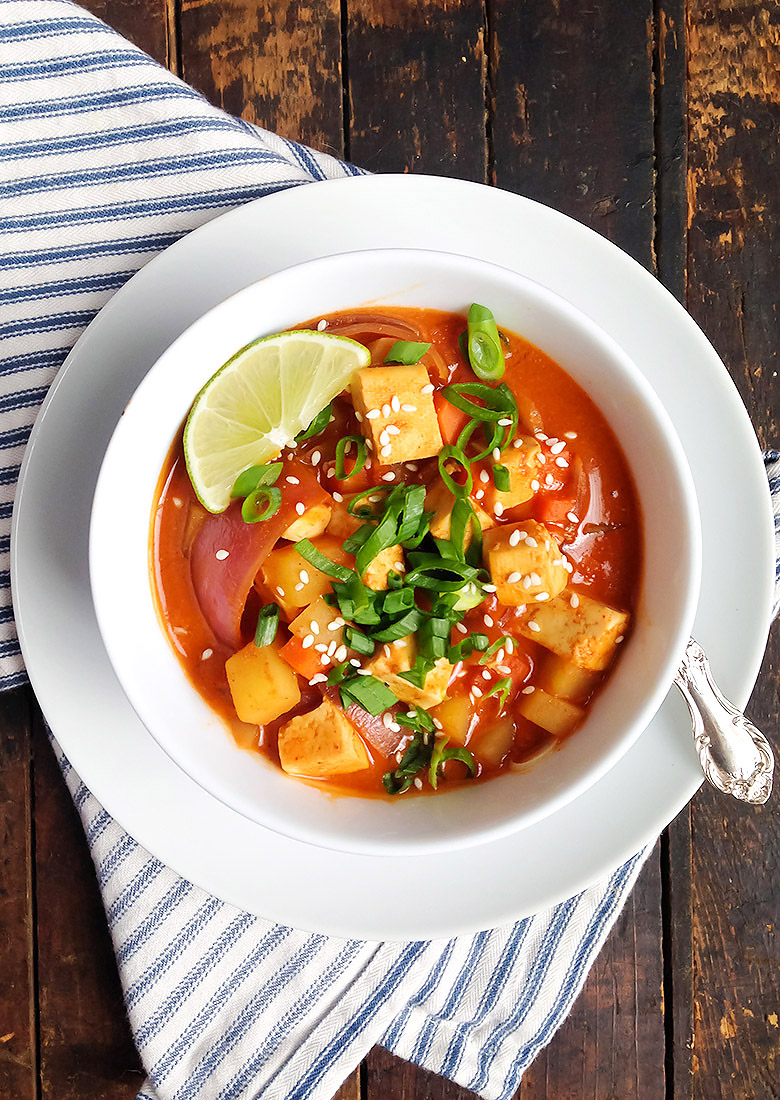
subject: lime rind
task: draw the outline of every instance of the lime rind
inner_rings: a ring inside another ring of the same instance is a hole
[[[230,491],[238,475],[249,466],[265,463],[291,442],[337,394],[347,387],[355,371],[369,365],[371,355],[365,346],[349,338],[312,330],[294,330],[260,338],[244,346],[216,371],[197,394],[185,424],[183,436],[185,463],[198,499],[209,512],[222,512],[230,501]]]

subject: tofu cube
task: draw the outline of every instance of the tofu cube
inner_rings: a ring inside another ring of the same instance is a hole
[[[363,417],[361,428],[366,437],[372,443],[374,460],[381,466],[438,455],[443,445],[433,400],[430,380],[424,364],[410,366],[397,365],[365,368],[356,372],[351,387],[354,407]]]
[[[310,507],[283,531],[282,537],[291,541],[298,541],[303,538],[312,539],[324,533],[328,527],[331,517],[332,508],[328,503],[320,502]]]
[[[440,539],[450,539],[451,514],[456,500],[445,484],[438,479],[429,489],[426,494],[425,511],[434,513],[430,523],[430,531],[433,537]],[[476,500],[470,498],[470,502],[481,528],[485,530],[495,526],[495,520],[480,505]],[[473,522],[467,525],[464,540],[464,548],[469,546],[473,536]]]
[[[281,765],[284,771],[291,775],[315,779],[347,774],[367,768],[370,762],[366,747],[342,710],[326,698],[316,710],[295,717],[280,729],[278,736],[278,748]]]
[[[538,686],[550,694],[580,705],[590,696],[600,679],[598,672],[582,668],[572,663],[565,658],[551,652],[543,659],[536,681]]]
[[[299,609],[306,607],[331,589],[331,578],[311,565],[296,551],[295,544],[278,546],[269,554],[261,568],[262,581],[284,613],[288,620],[295,617]],[[353,565],[353,560],[343,549],[340,541],[328,535],[322,535],[311,541],[319,550],[333,561],[345,565]]]
[[[301,695],[296,674],[279,655],[279,646],[275,643],[260,648],[251,642],[227,659],[225,666],[227,677],[237,716],[241,721],[255,725],[264,725],[281,716],[300,702]]]
[[[343,542],[362,525],[364,521],[349,514],[347,509],[349,501],[343,500],[339,502],[334,500],[327,528],[327,534]]]
[[[498,600],[508,606],[532,605],[554,599],[566,586],[569,575],[563,554],[554,536],[544,525],[531,519],[509,525],[503,525],[486,532],[483,541],[483,560],[491,575],[491,581],[496,587]]]
[[[570,702],[551,695],[538,687],[532,694],[522,696],[518,706],[520,713],[527,719],[557,738],[565,737],[577,727],[584,717],[584,710]]]
[[[506,467],[509,475],[510,487],[508,491],[500,491],[496,489],[492,473],[489,468],[490,480],[484,487],[486,508],[492,513],[496,503],[500,503],[503,510],[507,511],[531,499],[539,487],[539,476],[541,447],[538,441],[530,436],[518,436],[511,447],[502,453],[500,464]]]
[[[548,603],[539,604],[525,620],[518,621],[515,628],[522,634],[581,668],[600,671],[609,665],[619,640],[624,636],[629,620],[628,613],[617,610],[581,593],[573,595],[563,593]]]
[[[366,666],[371,673],[386,684],[400,701],[419,706],[424,709],[429,709],[441,703],[445,697],[453,667],[446,658],[439,659],[426,677],[424,685],[421,689],[404,678],[399,673],[409,671],[416,662],[417,648],[413,634],[395,643],[383,646],[379,654]]]

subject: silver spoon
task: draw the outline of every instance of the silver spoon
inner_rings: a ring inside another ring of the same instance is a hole
[[[772,789],[774,761],[772,750],[764,735],[732,704],[726,700],[714,682],[707,657],[696,641],[690,638],[674,681],[685,698],[691,718],[694,740],[705,778],[719,791],[751,804],[764,804],[768,799]]]

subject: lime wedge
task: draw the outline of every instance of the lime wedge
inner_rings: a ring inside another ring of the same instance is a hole
[[[370,351],[350,338],[309,330],[297,330],[260,338],[240,350],[212,376],[197,395],[186,422],[183,439],[186,466],[198,499],[212,513],[222,512],[230,502],[230,492],[237,476],[250,466],[265,463],[291,442],[335,396],[348,386],[354,372],[370,363]]]

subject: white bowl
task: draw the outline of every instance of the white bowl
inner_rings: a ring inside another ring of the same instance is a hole
[[[691,628],[699,592],[701,553],[698,509],[692,480],[680,442],[663,407],[642,374],[620,347],[585,315],[550,290],[514,272],[482,261],[438,252],[397,249],[349,253],[302,263],[245,288],[208,312],[179,337],[150,370],[126,408],[107,450],[94,496],[90,535],[90,575],[97,618],[108,654],[126,695],[153,737],[190,777],[230,807],[272,830],[312,844],[350,852],[411,855],[476,844],[519,829],[550,814],[597,781],[621,757],[649,723],[668,692]],[[634,477],[643,515],[643,574],[630,637],[604,689],[596,697],[581,728],[555,752],[530,769],[423,798],[374,799],[331,795],[290,778],[259,755],[237,748],[225,726],[189,683],[164,634],[156,614],[149,575],[149,536],[152,504],[161,468],[177,431],[200,387],[236,350],[261,335],[277,332],[309,318],[363,305],[404,305],[464,312],[473,300],[487,303],[503,325],[542,348],[586,390],[608,420],[622,446]]]

